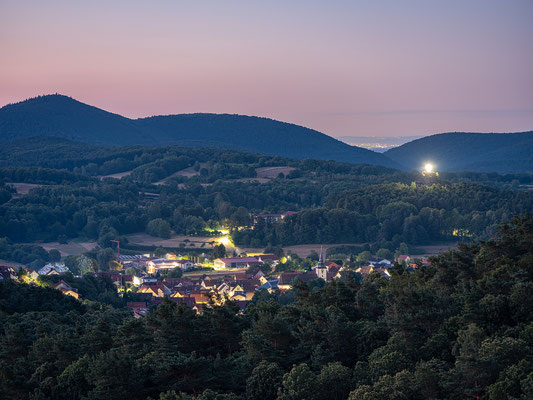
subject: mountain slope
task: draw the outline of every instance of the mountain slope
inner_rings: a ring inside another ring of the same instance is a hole
[[[498,134],[494,133],[446,133],[434,135],[415,140],[398,147],[388,150],[384,154],[393,160],[411,169],[417,169],[427,162],[435,164],[437,170],[448,171],[496,172],[503,173],[533,173],[533,131],[527,132]]]
[[[117,145],[126,143],[145,144],[150,144],[151,139],[147,133],[140,130],[132,120],[77,101],[69,97],[60,95],[48,95],[34,98],[25,101],[0,108],[0,142],[6,142],[33,136],[47,136],[58,137],[95,144],[108,145]]]
[[[148,144],[155,145],[174,144],[199,147],[211,146],[301,159],[306,158],[333,160],[354,163],[369,164],[400,168],[399,164],[380,154],[341,142],[317,131],[296,125],[258,117],[223,114],[188,114],[152,117],[133,120],[85,104],[68,97],[60,95],[47,95],[6,106],[0,109],[0,142],[6,142],[33,136],[47,136],[58,137],[91,144],[106,145],[123,145]]]
[[[266,118],[248,116],[224,114],[188,114],[184,115],[159,116],[137,120],[139,124],[158,138],[163,143],[177,143],[189,146],[208,146],[221,147],[300,159],[305,158],[313,158],[355,163],[362,163],[395,167],[399,165],[374,152],[354,146],[349,145],[314,130],[293,124],[278,121]]]

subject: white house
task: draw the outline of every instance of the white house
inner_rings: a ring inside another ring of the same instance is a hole
[[[57,275],[65,273],[69,271],[69,270],[65,265],[64,263],[48,263],[38,271],[39,276],[40,275]]]
[[[391,261],[388,260],[383,258],[375,257],[371,257],[368,262],[369,262],[369,264],[375,267],[390,268],[392,264]]]
[[[253,265],[256,266],[263,265],[263,261],[259,260],[254,257],[234,257],[232,258],[221,258],[214,260],[214,265],[215,269],[234,268],[248,268]]]
[[[190,270],[190,269],[194,268],[194,263],[189,260],[176,260],[161,258],[159,259],[151,260],[147,262],[147,272],[151,274],[155,274],[159,271],[166,270],[171,270],[176,268],[180,268],[184,271]]]

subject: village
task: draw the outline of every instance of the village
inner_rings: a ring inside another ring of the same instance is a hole
[[[395,262],[410,271],[430,264],[427,258],[412,258],[407,255],[400,255],[393,261],[378,257],[371,257],[365,265],[353,267],[343,266],[325,259],[322,250],[316,263],[311,267],[304,270],[284,270],[280,268],[287,261],[287,257],[279,257],[274,254],[246,254],[236,257],[219,257],[209,263],[193,261],[192,258],[168,253],[163,257],[157,257],[152,254],[118,255],[117,260],[121,270],[92,272],[88,273],[112,281],[119,295],[135,293],[138,301],[127,302],[126,306],[130,308],[135,318],[144,317],[152,307],[156,307],[166,298],[178,304],[183,304],[198,313],[211,305],[220,305],[227,301],[234,301],[242,311],[251,303],[256,295],[262,291],[270,293],[290,291],[298,282],[308,283],[315,281],[324,283],[339,279],[352,279],[361,280],[375,274],[389,280]],[[67,295],[83,301],[77,290],[60,277],[71,272],[61,261],[46,265],[37,271],[27,268],[16,269],[10,266],[0,266],[0,280],[7,279],[17,280],[29,284],[38,284],[42,281],[41,277],[59,276],[59,281],[49,286]]]

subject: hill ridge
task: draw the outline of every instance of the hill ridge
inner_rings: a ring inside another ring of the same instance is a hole
[[[33,136],[45,136],[58,137],[84,143],[99,145],[156,145],[177,144],[201,147],[205,143],[218,147],[300,159],[311,158],[363,164],[379,165],[396,168],[402,168],[401,164],[393,161],[382,155],[369,150],[349,145],[313,129],[265,117],[231,114],[199,113],[160,115],[131,119],[79,101],[71,97],[60,94],[54,94],[35,97],[0,108],[0,142],[4,143]]]
[[[533,173],[533,131],[503,133],[451,132],[435,134],[414,140],[392,149],[387,150],[384,154],[390,158],[412,169],[418,169],[426,162],[433,162],[438,170],[449,171],[494,172],[505,173]]]

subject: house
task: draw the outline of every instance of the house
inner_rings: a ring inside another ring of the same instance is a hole
[[[236,296],[241,296],[239,299],[251,300],[255,292],[255,289],[261,285],[260,280],[243,280],[234,282],[224,283],[227,285],[227,289],[225,289],[224,293],[218,292],[221,294],[226,294],[232,299]]]
[[[257,267],[253,269],[246,275],[250,276],[251,279],[260,279],[265,277],[265,275],[261,269]]]
[[[146,255],[140,254],[136,255],[121,255],[118,257],[118,261],[123,265],[125,266],[129,266],[131,264],[136,264],[140,262],[147,262],[149,259]]]
[[[252,256],[263,262],[268,263],[277,263],[279,259],[279,257],[274,254],[254,254],[250,256]]]
[[[139,318],[143,317],[147,314],[149,309],[148,308],[146,302],[127,302],[126,305],[127,307],[132,309],[133,314],[134,318]]]
[[[15,271],[13,267],[7,266],[0,266],[0,280],[16,279],[17,277],[16,271]]]
[[[216,289],[218,282],[214,279],[207,275],[204,275],[200,281],[200,285],[206,289],[211,289],[209,290]]]
[[[237,293],[230,297],[231,300],[238,301],[251,301],[254,295],[255,295],[255,291],[251,292],[249,292]]]
[[[194,297],[175,297],[170,300],[178,304],[183,304],[192,309],[196,311],[198,310],[196,300]]]
[[[288,290],[292,288],[292,283],[296,278],[301,276],[304,272],[287,271],[281,273],[278,278],[278,288],[281,290]]]
[[[72,287],[67,283],[63,280],[60,280],[57,284],[50,286],[53,288],[61,291],[64,295],[68,295],[73,297],[77,299],[79,299],[78,289]]]
[[[176,268],[180,268],[184,271],[186,271],[194,268],[194,263],[189,260],[177,260],[162,258],[148,261],[146,265],[147,265],[147,272],[150,274],[155,274],[160,271],[164,271],[171,270]]]
[[[256,288],[256,291],[261,290],[266,290],[270,293],[278,289],[278,284],[279,280],[277,279],[273,279],[275,280],[268,280],[265,282],[260,286]]]
[[[185,259],[180,259],[182,260],[177,260],[178,264],[184,272],[192,269],[194,268],[194,264],[192,261]]]
[[[409,264],[411,260],[411,257],[408,255],[399,255],[396,260],[398,263],[406,265],[410,265]]]
[[[50,275],[59,275],[70,271],[69,270],[63,263],[48,263],[38,271],[39,275],[49,276]]]
[[[140,287],[137,293],[145,293],[152,294],[152,296],[157,297],[161,297],[170,296],[171,292],[171,290],[161,282],[157,282],[155,283],[143,283]]]
[[[284,218],[292,216],[297,214],[297,212],[292,211],[288,211],[281,214],[258,214],[254,216],[254,222],[256,225],[259,221],[263,220],[266,223],[276,223],[281,222]]]
[[[195,300],[195,304],[207,304],[209,301],[210,297],[209,293],[204,292],[200,292],[194,291],[196,292],[184,291],[177,291],[171,295],[171,298],[191,298]]]
[[[250,266],[254,266],[263,265],[263,261],[261,261],[254,257],[232,257],[230,258],[219,258],[214,261],[214,265],[215,269],[238,268],[249,268]]]
[[[376,267],[390,268],[392,264],[391,261],[388,260],[383,258],[377,257],[371,257],[368,261],[370,265],[372,265]]]
[[[40,276],[37,271],[30,269],[25,269],[27,278],[28,278],[28,282],[34,282]]]
[[[162,280],[164,281],[163,282],[167,287],[175,289],[190,289],[194,287],[199,285],[192,280],[187,278],[166,278]]]
[[[248,279],[248,274],[244,273],[238,273],[234,275],[233,276],[233,280],[237,281],[238,280],[244,280]]]
[[[429,266],[430,264],[430,262],[428,258],[426,257],[423,257],[419,258],[411,259],[411,263],[409,263],[409,267],[414,270],[418,268],[420,266]]]
[[[280,214],[256,214],[254,218],[254,223],[256,224],[261,220],[263,220],[267,224],[280,222],[282,219],[282,215]]]
[[[327,265],[328,272],[327,273],[327,277],[326,281],[328,282],[334,279],[341,279],[341,274],[339,273],[345,269],[341,266],[333,262],[328,262]]]
[[[356,269],[356,272],[360,274],[364,278],[370,274],[374,271],[374,267],[371,265],[367,265],[369,266],[364,266]]]
[[[217,287],[216,288],[216,292],[222,295],[226,295],[230,292],[231,288],[231,286],[229,282],[223,282]]]
[[[149,284],[151,283],[155,283],[158,281],[157,278],[148,276],[149,275],[144,275],[142,276],[133,276],[132,280],[134,286],[138,287],[145,283]]]
[[[356,272],[360,273],[362,276],[364,278],[371,274],[375,272],[380,274],[382,276],[387,279],[390,279],[391,277],[390,273],[386,268],[376,267],[372,265],[367,265],[369,266],[364,266],[357,269],[356,268]]]
[[[302,272],[294,271],[287,271],[281,273],[278,278],[278,288],[281,290],[287,290],[292,289],[292,283],[296,278],[306,283],[316,279],[318,279],[317,275],[315,271]]]

